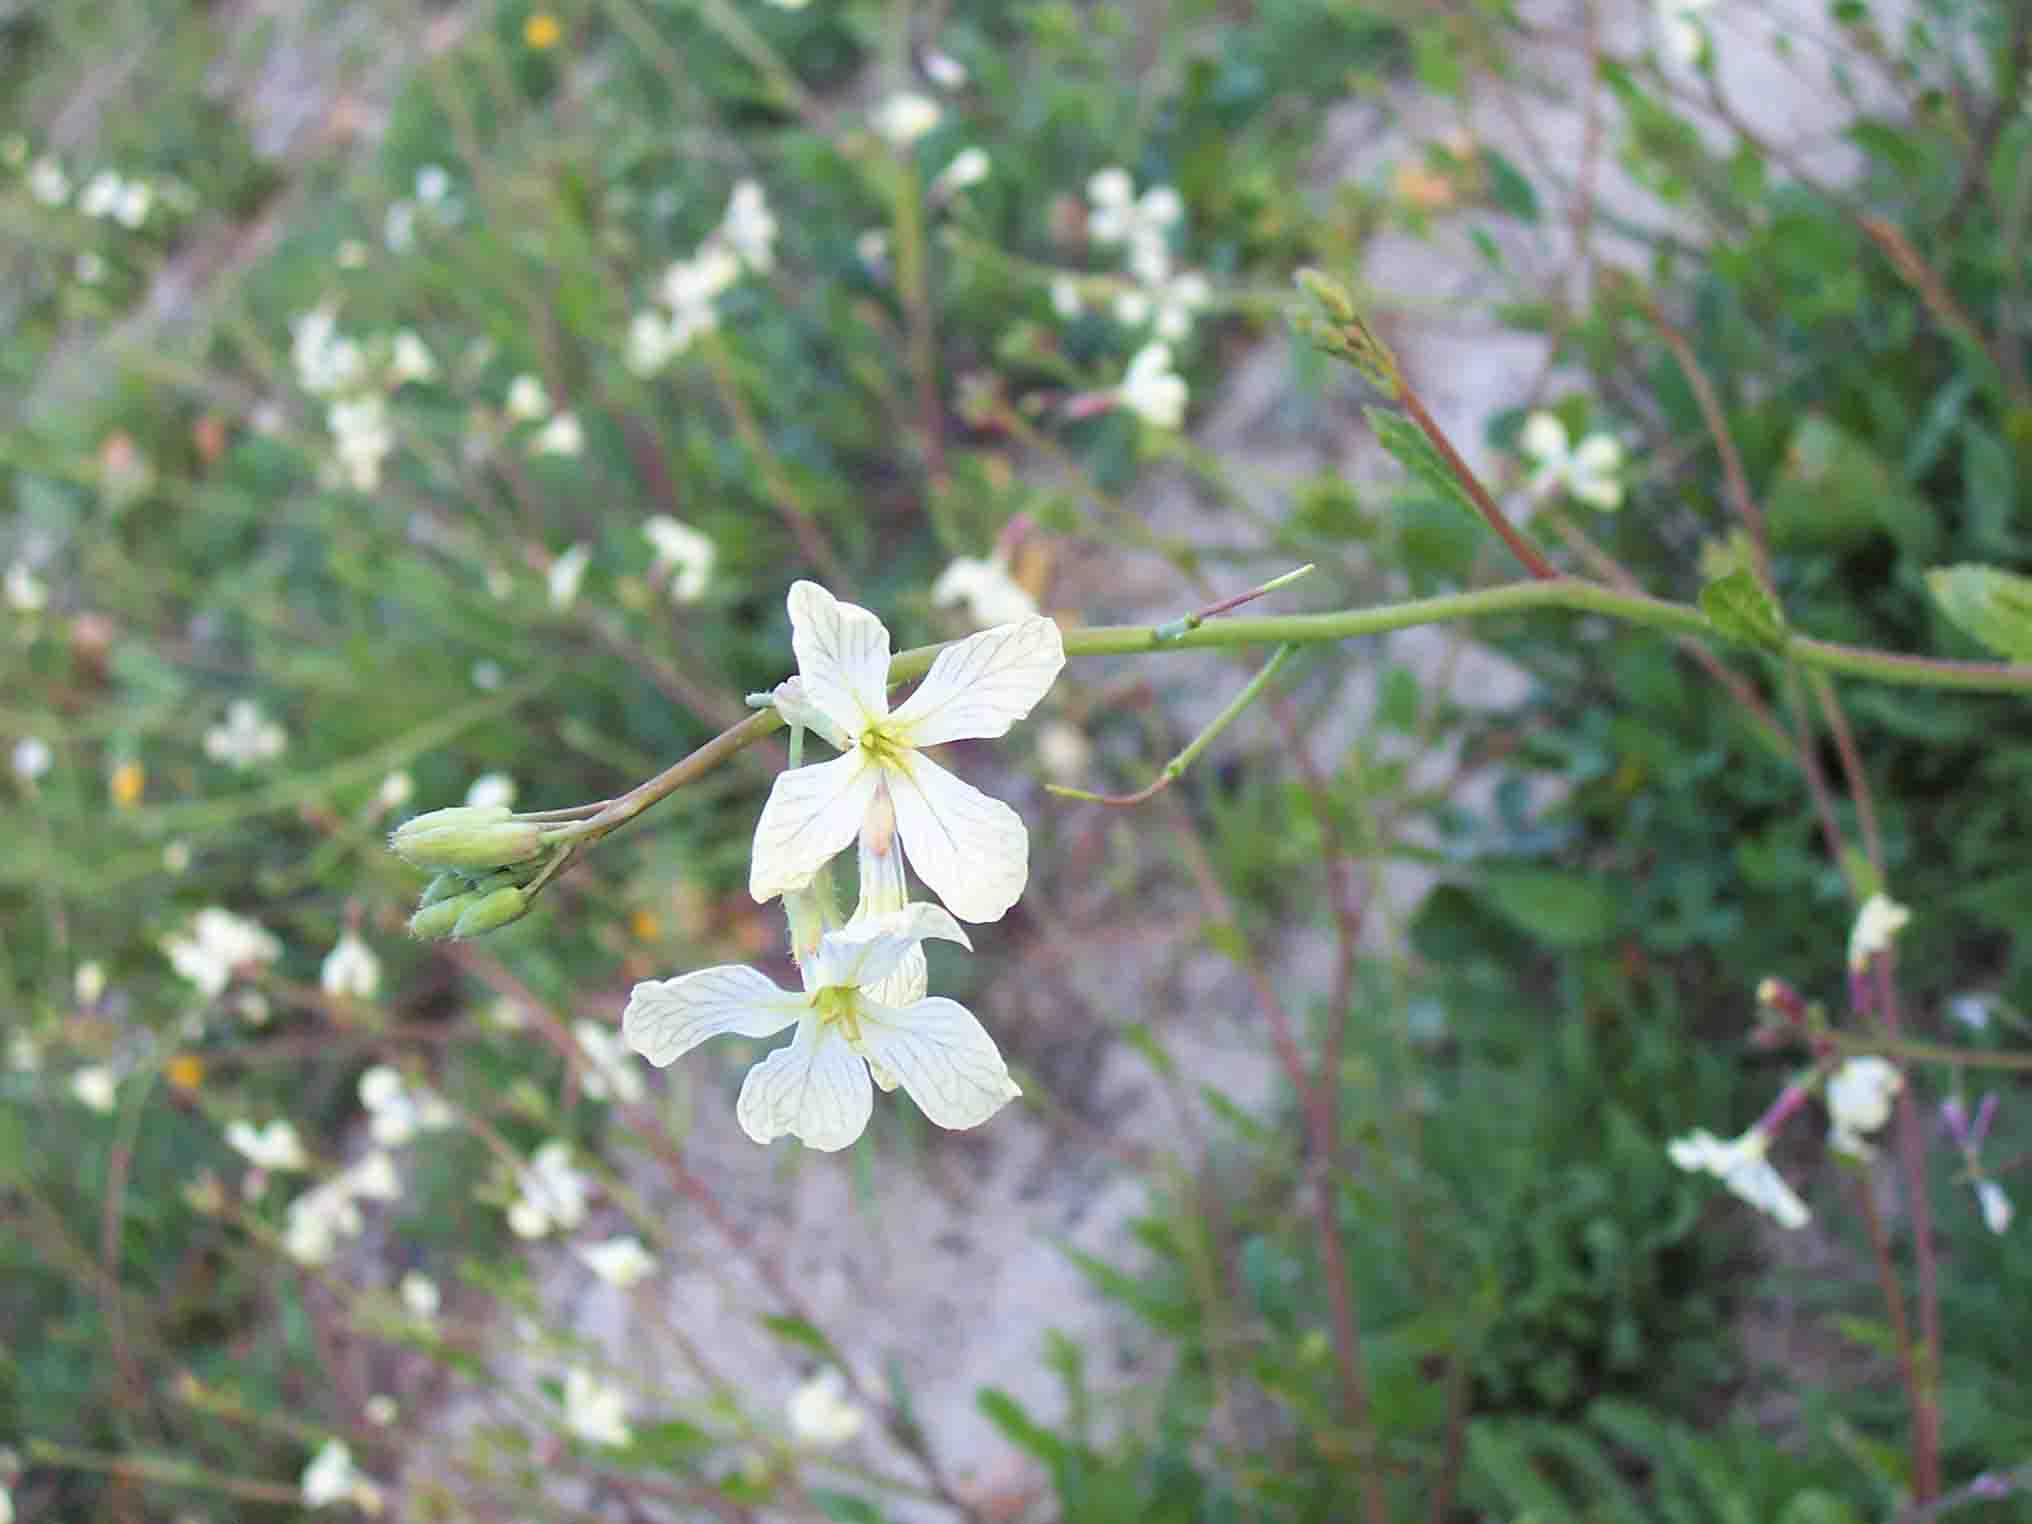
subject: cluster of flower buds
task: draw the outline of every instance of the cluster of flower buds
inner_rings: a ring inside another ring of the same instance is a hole
[[[390,848],[412,866],[437,873],[424,891],[408,929],[423,940],[469,939],[519,920],[528,910],[532,884],[547,860],[547,851],[570,828],[517,817],[504,805],[446,807],[405,821],[390,837]]]

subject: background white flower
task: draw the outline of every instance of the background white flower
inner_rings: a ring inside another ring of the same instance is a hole
[[[890,96],[872,112],[871,121],[877,132],[895,148],[906,148],[934,128],[941,118],[941,109],[935,101],[921,94],[903,92]]]
[[[411,1141],[419,1131],[441,1130],[456,1124],[456,1114],[431,1090],[411,1083],[394,1066],[374,1065],[361,1075],[358,1085],[358,1096],[370,1115],[370,1134],[375,1142],[385,1147],[399,1147]]]
[[[1736,1140],[1724,1141],[1701,1129],[1668,1144],[1668,1153],[1675,1166],[1692,1173],[1706,1172],[1721,1180],[1730,1191],[1789,1230],[1802,1228],[1810,1219],[1810,1211],[1766,1159],[1769,1138],[1755,1126]]]
[[[828,1368],[796,1388],[786,1403],[786,1414],[792,1434],[802,1443],[821,1448],[832,1448],[851,1440],[863,1428],[865,1416],[859,1408],[847,1399],[844,1380],[837,1370]]]
[[[364,1000],[372,999],[378,991],[381,973],[380,960],[355,932],[347,930],[322,962],[320,980],[322,989],[328,994],[353,997]]]
[[[259,1168],[281,1172],[298,1172],[309,1168],[309,1160],[296,1129],[290,1121],[278,1118],[259,1128],[250,1121],[241,1118],[228,1124],[224,1132],[225,1142]]]
[[[391,385],[400,386],[409,382],[428,382],[437,375],[436,362],[424,342],[414,331],[404,329],[398,332],[394,338],[388,376]]]
[[[964,601],[971,621],[982,627],[1013,623],[1038,614],[1037,602],[1011,575],[1007,558],[998,554],[985,560],[961,556],[950,563],[933,583],[930,594],[933,605],[944,608]]]
[[[204,738],[204,748],[208,758],[238,770],[244,770],[280,756],[287,747],[287,733],[280,724],[266,719],[255,701],[237,698],[229,704],[224,722],[208,730]]]
[[[992,162],[986,151],[975,145],[961,150],[931,182],[929,193],[934,199],[943,200],[985,180],[991,172]]]
[[[570,609],[577,599],[583,576],[591,557],[591,547],[584,542],[577,542],[552,560],[546,574],[547,593],[551,607],[560,612]]]
[[[215,998],[225,990],[236,970],[244,966],[277,960],[282,950],[280,942],[257,923],[215,906],[198,911],[187,933],[163,939],[162,948],[178,975],[193,983],[206,998]]]
[[[565,1424],[572,1434],[591,1443],[614,1448],[623,1448],[633,1443],[633,1434],[626,1420],[628,1402],[625,1392],[617,1386],[600,1381],[588,1371],[574,1367],[567,1372],[564,1385]]]
[[[53,752],[47,743],[38,737],[30,736],[17,742],[11,754],[11,767],[16,776],[26,782],[34,782],[47,773],[53,763]]]
[[[1557,415],[1541,410],[1529,416],[1518,441],[1523,452],[1536,466],[1529,487],[1534,496],[1543,497],[1562,490],[1581,502],[1606,512],[1621,507],[1624,489],[1617,475],[1623,463],[1622,446],[1611,436],[1602,432],[1588,435],[1577,448],[1570,449],[1567,430]]]
[[[621,1236],[596,1243],[573,1245],[573,1253],[603,1281],[620,1289],[632,1287],[654,1272],[657,1262],[636,1237]]]
[[[642,1074],[633,1068],[632,1056],[619,1035],[599,1022],[581,1018],[573,1027],[575,1039],[586,1061],[581,1071],[581,1084],[585,1094],[595,1100],[613,1099],[623,1104],[635,1104],[642,1100],[646,1092]]]
[[[887,692],[890,645],[887,629],[868,610],[841,602],[815,583],[799,581],[788,595],[801,694],[824,735],[843,747],[841,757],[778,774],[758,823],[751,864],[751,895],[759,902],[807,885],[826,862],[855,839],[879,795],[887,793],[906,860],[917,875],[961,920],[997,921],[1018,898],[1028,878],[1028,836],[1015,811],[957,778],[924,755],[924,749],[959,739],[1001,737],[1042,699],[1064,665],[1063,639],[1052,620],[1039,616],[978,633],[943,649],[916,690],[891,712]]]
[[[24,561],[17,560],[9,564],[4,577],[4,595],[9,607],[19,613],[37,613],[46,606],[48,597],[46,585]]]
[[[542,1237],[556,1230],[574,1228],[583,1220],[592,1183],[590,1177],[572,1167],[570,1146],[559,1139],[540,1144],[520,1178],[520,1197],[509,1206],[508,1221],[511,1230],[522,1238]]]
[[[2014,1206],[2002,1186],[1988,1179],[1976,1181],[1975,1188],[1984,1222],[1990,1232],[2000,1235],[2007,1231],[2014,1217]]]
[[[710,537],[668,515],[654,515],[643,523],[643,533],[653,546],[658,572],[671,575],[671,597],[679,604],[699,601],[707,588],[717,556],[717,547]]]
[[[734,1034],[759,1040],[795,1026],[794,1039],[749,1070],[737,1104],[737,1120],[751,1139],[764,1144],[786,1133],[823,1152],[845,1148],[861,1136],[872,1112],[871,1066],[899,1084],[931,1121],[945,1128],[968,1128],[983,1122],[1019,1093],[991,1037],[965,1007],[939,996],[898,1007],[883,1004],[876,993],[928,936],[969,944],[959,924],[939,906],[918,903],[822,934],[814,954],[801,965],[805,989],[800,995],[784,991],[755,969],[730,964],[635,987],[623,1015],[623,1030],[631,1046],[661,1068],[712,1036]]]
[[[405,1308],[416,1318],[425,1323],[435,1319],[442,1307],[442,1293],[437,1283],[420,1272],[412,1270],[404,1274],[399,1283],[398,1291]]]
[[[583,449],[584,439],[583,430],[575,413],[562,410],[549,419],[533,438],[529,448],[533,454],[552,454],[570,457],[579,455]]]
[[[91,1110],[103,1114],[111,1113],[116,1103],[116,1080],[110,1068],[104,1065],[91,1065],[79,1069],[71,1076],[70,1087],[74,1099]]]
[[[379,1514],[383,1501],[378,1488],[356,1467],[348,1447],[341,1440],[329,1439],[317,1452],[302,1474],[301,1482],[302,1500],[306,1507],[314,1509],[342,1502],[351,1502],[369,1515]]]
[[[1911,911],[1880,892],[1871,895],[1860,909],[1852,928],[1848,952],[1849,968],[1855,972],[1864,972],[1873,957],[1887,950],[1893,939],[1911,920]]]
[[[762,184],[752,179],[743,179],[734,185],[719,234],[748,268],[758,273],[766,273],[773,267],[773,244],[778,232],[777,221],[769,209]]]
[[[1114,393],[1118,401],[1153,427],[1176,431],[1182,424],[1189,394],[1186,381],[1171,370],[1171,351],[1168,344],[1157,342],[1145,346],[1134,355],[1122,382]]]
[[[1879,1130],[1890,1117],[1893,1100],[1905,1082],[1895,1065],[1880,1056],[1866,1055],[1844,1061],[1829,1078],[1825,1096],[1831,1124],[1829,1144],[1838,1151],[1860,1158],[1869,1158],[1875,1151],[1863,1135]]]
[[[506,773],[494,772],[481,775],[470,784],[464,800],[465,805],[474,807],[511,806],[518,790],[514,780]]]
[[[510,420],[532,422],[547,417],[551,410],[551,402],[542,381],[533,374],[524,373],[516,376],[511,380],[504,404],[504,412]]]

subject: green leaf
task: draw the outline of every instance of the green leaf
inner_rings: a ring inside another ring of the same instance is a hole
[[[2032,661],[2032,580],[1997,568],[1978,565],[1962,565],[1929,570],[1925,579],[1942,614],[1976,641],[2012,661]]]
[[[1734,642],[1777,650],[1783,649],[1786,633],[1782,611],[1749,570],[1740,568],[1708,583],[1700,592],[1699,607],[1720,634]]]
[[[1808,417],[1793,431],[1785,450],[1783,469],[1765,496],[1770,539],[1775,550],[1844,549],[1859,544],[1880,531],[1889,535],[1905,554],[1922,559],[1933,554],[1941,532],[1931,507],[1864,441],[1823,417]]]
[[[1526,223],[1537,223],[1540,218],[1540,204],[1528,179],[1504,155],[1484,145],[1480,155],[1488,171],[1490,197],[1500,210]]]
[[[768,1331],[786,1342],[800,1346],[835,1364],[844,1366],[844,1362],[825,1334],[803,1319],[786,1315],[766,1315],[759,1320]]]
[[[1016,1399],[996,1388],[983,1388],[977,1393],[976,1402],[981,1412],[1019,1448],[1050,1465],[1056,1466],[1067,1458],[1067,1446],[1059,1436],[1033,1419]]]
[[[1481,893],[1502,916],[1538,940],[1558,948],[1577,948],[1601,942],[1615,930],[1619,920],[1618,889],[1601,878],[1567,870],[1526,867],[1499,867],[1484,874]]]
[[[820,1488],[811,1488],[806,1491],[812,1504],[823,1516],[840,1524],[887,1524],[887,1515],[876,1505],[863,1498],[853,1495]]]
[[[1379,441],[1387,452],[1402,465],[1410,476],[1442,498],[1454,503],[1470,514],[1475,514],[1473,503],[1429,439],[1407,417],[1384,408],[1368,406],[1365,413]]]

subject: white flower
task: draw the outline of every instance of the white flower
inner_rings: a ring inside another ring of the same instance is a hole
[[[1174,276],[1166,275],[1148,285],[1124,289],[1115,299],[1114,312],[1117,320],[1129,326],[1139,326],[1154,319],[1154,330],[1158,338],[1176,343],[1190,336],[1196,312],[1210,304],[1212,293],[1206,278],[1195,272],[1183,272]]]
[[[17,560],[9,564],[4,577],[4,595],[9,606],[18,613],[36,613],[47,605],[47,588],[25,561]]]
[[[339,1238],[356,1236],[364,1227],[360,1211],[351,1193],[343,1188],[340,1180],[332,1180],[309,1189],[292,1201],[286,1211],[283,1238],[283,1250],[298,1263],[315,1266],[329,1263]]]
[[[823,933],[811,957],[801,963],[804,993],[788,994],[752,967],[724,966],[634,987],[622,1027],[630,1045],[661,1067],[712,1036],[731,1033],[758,1040],[795,1025],[794,1039],[749,1070],[737,1103],[737,1117],[745,1133],[761,1144],[787,1133],[824,1152],[846,1148],[862,1134],[872,1111],[871,1065],[902,1086],[932,1122],[951,1129],[978,1126],[1019,1093],[993,1041],[966,1007],[939,996],[898,1007],[885,1004],[874,993],[928,936],[969,944],[960,925],[939,906],[919,902]]]
[[[504,412],[509,419],[517,421],[534,421],[545,417],[551,412],[551,403],[546,389],[540,379],[532,374],[523,373],[516,376],[511,380],[504,405]]]
[[[872,112],[871,121],[878,134],[896,148],[906,148],[934,128],[941,118],[941,109],[935,101],[923,95],[911,92],[901,92],[886,99]]]
[[[572,1167],[570,1146],[559,1139],[540,1144],[520,1179],[521,1196],[509,1207],[508,1222],[512,1231],[523,1238],[540,1238],[555,1230],[575,1228],[583,1219],[592,1183],[590,1177]]]
[[[2014,1216],[2014,1207],[2003,1187],[1988,1179],[1981,1179],[1974,1184],[1985,1225],[1993,1234],[2001,1235],[2009,1228]]]
[[[864,1426],[864,1413],[846,1398],[844,1380],[837,1370],[829,1368],[799,1386],[786,1402],[786,1415],[793,1435],[802,1443],[822,1448],[832,1448],[851,1440]]]
[[[27,184],[32,197],[46,206],[60,206],[68,200],[72,184],[58,161],[51,157],[44,157],[35,161],[27,174]]]
[[[985,560],[961,556],[948,565],[933,584],[930,596],[934,606],[945,607],[965,601],[973,623],[982,627],[1013,623],[1039,614],[1036,601],[1010,574],[1007,558],[998,555]]]
[[[623,1448],[633,1443],[633,1434],[626,1421],[627,1395],[618,1387],[602,1382],[584,1369],[574,1368],[567,1372],[564,1385],[565,1423],[570,1433],[591,1443],[614,1448]]]
[[[94,1064],[75,1071],[71,1078],[70,1087],[74,1099],[91,1110],[103,1114],[110,1113],[116,1105],[116,1081],[110,1067]]]
[[[354,491],[371,492],[379,487],[382,462],[395,445],[384,398],[375,393],[333,403],[328,412],[328,425],[334,438],[337,459]]]
[[[1882,1057],[1870,1055],[1845,1060],[1828,1080],[1825,1097],[1831,1124],[1829,1143],[1835,1150],[1859,1158],[1870,1158],[1875,1151],[1863,1136],[1882,1128],[1890,1116],[1893,1099],[1903,1087],[1904,1077],[1894,1065]]]
[[[383,1501],[378,1488],[358,1470],[345,1442],[330,1438],[318,1451],[303,1473],[301,1483],[303,1506],[314,1509],[342,1502],[351,1502],[370,1515],[379,1514]]]
[[[986,151],[976,146],[971,146],[962,150],[931,182],[929,193],[935,199],[943,200],[985,180],[991,172],[991,160]]]
[[[1606,433],[1591,434],[1570,451],[1568,433],[1558,416],[1541,410],[1528,417],[1520,438],[1521,450],[1536,465],[1529,488],[1534,496],[1544,497],[1563,490],[1581,502],[1603,511],[1613,511],[1622,505],[1623,488],[1617,476],[1624,460],[1621,445]]]
[[[358,344],[338,333],[334,311],[322,306],[292,320],[292,361],[301,387],[312,395],[327,396],[357,385],[363,377],[366,362]]]
[[[309,1169],[309,1161],[294,1125],[286,1119],[275,1119],[263,1127],[258,1127],[243,1118],[227,1124],[224,1135],[226,1143],[259,1168],[272,1171],[293,1172]]]
[[[15,1524],[16,1517],[10,1490],[6,1485],[0,1485],[0,1524]]]
[[[1078,278],[1067,275],[1057,275],[1050,281],[1049,298],[1055,314],[1066,321],[1079,317],[1085,309]]]
[[[77,208],[81,214],[95,218],[105,218],[113,213],[123,192],[123,182],[117,174],[108,170],[101,170],[90,178],[79,193]]]
[[[1680,63],[1691,68],[1701,63],[1707,53],[1708,39],[1704,27],[1696,18],[1713,4],[1713,0],[1657,0],[1657,8],[1664,33],[1667,51]]]
[[[645,1090],[643,1078],[633,1067],[627,1047],[612,1030],[597,1022],[581,1019],[573,1028],[575,1039],[586,1061],[581,1074],[581,1082],[586,1096],[596,1100],[613,1099],[623,1104],[636,1104],[644,1098]]]
[[[106,985],[106,976],[102,965],[95,960],[79,964],[74,973],[74,999],[81,1008],[94,1007],[104,992]]]
[[[760,902],[809,884],[820,868],[858,835],[880,795],[889,798],[905,856],[919,877],[961,920],[998,921],[1020,895],[1027,877],[1028,835],[1016,813],[930,761],[923,749],[959,739],[1001,737],[1038,703],[1064,665],[1063,641],[1054,622],[1039,615],[976,634],[942,649],[919,687],[892,712],[888,701],[889,633],[873,613],[839,601],[817,584],[799,580],[787,596],[800,675],[794,692],[808,724],[843,752],[837,759],[779,773],[758,823],[751,866],[751,895]]]
[[[1150,187],[1140,199],[1135,196],[1133,179],[1125,168],[1109,167],[1092,175],[1087,186],[1089,203],[1088,233],[1097,244],[1126,244],[1131,262],[1147,283],[1155,281],[1168,267],[1168,229],[1183,217],[1183,203],[1176,189],[1165,186]]]
[[[320,982],[324,993],[370,1001],[378,991],[381,972],[380,960],[355,932],[347,930],[322,962]]]
[[[228,705],[224,722],[208,730],[204,738],[204,751],[212,760],[241,771],[280,756],[287,747],[287,734],[280,724],[264,719],[258,704],[251,700],[237,698]]]
[[[1080,730],[1063,721],[1054,721],[1043,729],[1038,738],[1037,747],[1038,760],[1048,775],[1061,784],[1072,785],[1085,775],[1091,756],[1091,744]]]
[[[671,596],[677,603],[693,603],[703,596],[716,560],[716,546],[711,538],[668,515],[655,515],[643,522],[643,533],[654,549],[658,567],[672,573]]]
[[[370,1396],[362,1408],[363,1417],[372,1425],[384,1428],[393,1424],[401,1412],[393,1396],[383,1393]]]
[[[879,278],[883,275],[883,268],[888,255],[888,238],[886,232],[879,228],[868,228],[857,236],[855,245],[857,257],[870,272]]]
[[[758,273],[767,273],[773,266],[773,245],[779,225],[768,207],[763,186],[753,179],[742,179],[734,187],[719,231],[727,244],[750,269]]]
[[[1997,997],[1993,994],[1964,994],[1951,998],[1947,1004],[1947,1012],[1952,1018],[1972,1031],[1982,1031],[1987,1029],[1997,1004]]]
[[[505,773],[491,772],[476,778],[469,787],[464,803],[470,807],[512,806],[517,790],[514,780]]]
[[[411,1270],[402,1277],[398,1287],[400,1299],[411,1315],[421,1321],[428,1322],[436,1318],[442,1306],[442,1293],[436,1282],[419,1272]]]
[[[349,238],[340,242],[335,250],[334,259],[337,266],[344,270],[355,270],[365,268],[370,258],[370,252],[366,244],[359,239]]]
[[[1122,382],[1114,393],[1117,401],[1152,426],[1175,431],[1181,426],[1189,395],[1187,382],[1171,370],[1171,351],[1168,344],[1157,342],[1145,346],[1133,357]]]
[[[237,969],[250,964],[275,961],[281,954],[281,943],[257,923],[217,906],[198,911],[187,934],[165,938],[161,946],[178,974],[195,985],[206,998],[215,998],[223,992]]]
[[[48,744],[39,737],[29,736],[17,742],[11,753],[11,766],[16,776],[25,782],[34,782],[48,772],[53,763],[53,753]]]
[[[1863,972],[1875,956],[1888,950],[1892,940],[1911,920],[1911,911],[1880,892],[1871,895],[1861,908],[1853,925],[1848,952],[1849,967],[1854,972]]]
[[[1766,1159],[1769,1138],[1755,1126],[1739,1138],[1725,1142],[1702,1130],[1671,1141],[1667,1149],[1673,1163],[1684,1171],[1709,1173],[1722,1181],[1729,1190],[1745,1202],[1773,1217],[1783,1228],[1799,1229],[1811,1219],[1809,1210]]]
[[[656,1262],[636,1237],[621,1236],[597,1243],[573,1246],[573,1252],[603,1281],[617,1288],[626,1289],[633,1286],[655,1271]]]
[[[371,1067],[361,1075],[357,1088],[360,1101],[370,1114],[370,1134],[376,1143],[386,1147],[399,1147],[410,1141],[418,1132],[440,1130],[453,1126],[458,1118],[448,1105],[429,1088],[411,1084],[397,1069],[385,1064]]]
[[[410,799],[414,792],[414,780],[407,771],[398,770],[390,773],[384,778],[376,793],[375,802],[382,810],[392,810],[400,807]]]
[[[353,1197],[387,1202],[400,1199],[402,1192],[401,1182],[390,1155],[382,1150],[371,1150],[339,1177],[337,1182]]]
[[[416,173],[413,181],[415,195],[418,200],[428,204],[442,203],[449,194],[451,186],[451,176],[448,170],[440,165],[433,164],[421,167]]]
[[[394,338],[388,377],[390,384],[398,387],[409,382],[429,382],[438,374],[435,359],[422,339],[415,332],[406,329],[398,332]]]
[[[697,336],[718,326],[715,300],[739,278],[742,258],[716,238],[703,245],[692,260],[673,263],[665,273],[658,293],[670,314],[647,311],[634,315],[627,340],[627,364],[637,375],[649,375],[662,368],[670,359],[685,351]]]
[[[152,207],[154,192],[148,183],[139,179],[126,181],[113,210],[114,219],[130,230],[139,229],[145,222]]]
[[[398,200],[388,207],[384,216],[384,243],[391,252],[405,254],[413,249],[415,241],[416,204],[408,200]]]
[[[575,414],[570,411],[559,411],[541,428],[531,441],[530,448],[532,454],[553,454],[571,457],[579,455],[583,448],[584,438],[582,428]]]
[[[576,601],[584,573],[591,558],[591,547],[583,542],[577,542],[553,559],[546,575],[549,602],[553,609],[561,612],[569,609]]]
[[[632,373],[646,378],[661,370],[678,351],[673,324],[661,311],[650,309],[637,312],[632,316],[624,345],[624,362]]]
[[[934,48],[925,53],[922,61],[925,72],[932,82],[945,90],[954,91],[963,87],[968,81],[967,69],[949,54]]]

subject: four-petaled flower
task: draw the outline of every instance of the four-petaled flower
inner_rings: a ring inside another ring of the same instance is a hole
[[[961,920],[997,921],[1020,896],[1028,875],[1028,837],[1021,820],[1009,806],[978,791],[926,757],[923,749],[959,739],[1001,737],[1040,701],[1065,663],[1057,625],[1041,615],[981,632],[942,649],[919,687],[892,712],[888,704],[889,634],[877,617],[811,582],[794,583],[788,599],[799,672],[786,717],[809,726],[843,753],[831,761],[785,771],[777,776],[758,824],[751,866],[751,894],[759,903],[810,884],[821,868],[859,835],[880,797],[887,797],[905,857],[920,878]]]
[[[1836,1151],[1864,1160],[1874,1155],[1874,1148],[1863,1135],[1881,1129],[1890,1117],[1893,1100],[1905,1084],[1902,1073],[1889,1061],[1879,1056],[1867,1055],[1845,1060],[1828,1079],[1825,1096],[1831,1124],[1829,1142]]]
[[[632,1431],[626,1421],[627,1396],[619,1387],[601,1381],[586,1370],[574,1368],[567,1372],[564,1387],[565,1425],[573,1435],[590,1443],[613,1448],[624,1448],[633,1443]]]
[[[1784,1229],[1801,1229],[1810,1219],[1810,1211],[1766,1158],[1770,1138],[1760,1127],[1754,1127],[1737,1139],[1723,1141],[1702,1129],[1671,1141],[1667,1149],[1673,1163],[1684,1171],[1712,1174],[1743,1201],[1773,1217]]]
[[[508,1210],[508,1224],[517,1237],[541,1238],[555,1229],[573,1229],[583,1220],[592,1179],[572,1166],[570,1146],[561,1140],[552,1140],[538,1146],[520,1180],[521,1194]]]
[[[1019,1093],[988,1033],[965,1007],[945,997],[919,998],[898,1007],[879,999],[922,941],[933,936],[971,946],[959,924],[939,906],[918,902],[821,933],[809,956],[799,958],[804,990],[793,995],[750,967],[729,965],[635,986],[622,1019],[627,1042],[653,1064],[663,1067],[710,1037],[729,1033],[759,1040],[795,1025],[794,1039],[751,1069],[740,1091],[736,1116],[747,1135],[763,1144],[787,1133],[822,1151],[838,1151],[860,1138],[872,1111],[871,1067],[885,1090],[899,1083],[932,1122],[953,1130],[979,1125]]]
[[[945,607],[964,602],[974,623],[984,627],[1015,623],[1038,614],[1037,600],[1012,576],[1007,556],[997,553],[986,560],[961,556],[950,563],[934,582],[929,595],[934,606]]]
[[[1540,411],[1528,417],[1519,441],[1522,451],[1535,465],[1529,488],[1534,497],[1546,497],[1562,490],[1583,503],[1605,512],[1620,508],[1624,490],[1617,474],[1623,463],[1623,449],[1614,437],[1603,432],[1589,435],[1573,448],[1564,423],[1553,413]]]
[[[1872,893],[1861,908],[1853,925],[1848,950],[1849,967],[1853,972],[1860,973],[1867,969],[1872,958],[1888,949],[1893,939],[1910,921],[1911,913],[1908,908],[1893,901],[1884,893]]]
[[[1171,349],[1167,343],[1157,342],[1143,346],[1132,358],[1123,380],[1113,393],[1116,401],[1154,427],[1175,431],[1181,426],[1189,396],[1187,382],[1171,369]]]
[[[260,707],[253,700],[237,699],[228,704],[225,722],[208,730],[204,739],[205,753],[213,760],[242,771],[281,755],[287,745],[287,734],[281,725],[264,718]]]
[[[258,1168],[281,1172],[295,1172],[309,1169],[309,1161],[294,1125],[285,1119],[277,1119],[257,1128],[251,1121],[240,1119],[227,1124],[224,1135],[226,1142]]]
[[[786,1403],[786,1414],[793,1436],[803,1443],[822,1448],[834,1448],[853,1438],[864,1425],[865,1417],[860,1408],[847,1400],[844,1381],[839,1371],[829,1367],[796,1388]]]

